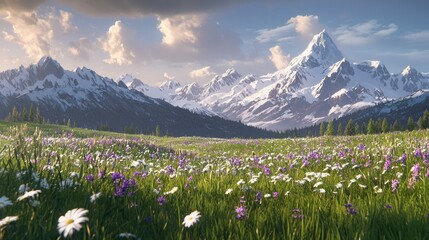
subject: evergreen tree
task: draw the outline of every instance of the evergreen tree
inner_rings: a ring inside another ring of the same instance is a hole
[[[392,131],[400,131],[401,130],[398,120],[395,120],[395,121],[392,126]]]
[[[21,112],[21,117],[22,121],[26,122],[27,120],[28,122],[28,118],[26,109],[25,106]]]
[[[423,112],[422,123],[422,129],[425,129],[429,128],[429,114],[428,110],[425,110],[424,114]]]
[[[343,135],[343,128],[342,123],[339,123],[337,130],[337,134],[338,136]]]
[[[35,122],[39,124],[42,124],[43,120],[42,122],[42,117],[41,117],[39,108],[37,106],[36,111],[35,118]]]
[[[11,120],[14,122],[18,122],[19,120],[19,114],[17,108],[14,106],[12,110],[11,116]]]
[[[413,131],[415,128],[415,124],[413,119],[411,116],[408,118],[407,125],[407,130],[409,131]]]
[[[334,128],[333,121],[329,121],[327,127],[326,132],[325,130],[325,135],[332,136],[334,135]]]
[[[419,117],[418,122],[417,120],[417,124],[419,128],[420,129],[425,129],[423,128],[424,126],[424,125],[422,117]]]
[[[350,119],[347,124],[345,129],[344,134],[345,135],[351,136],[356,134],[355,129],[355,125],[353,123],[352,119]]]
[[[155,135],[158,137],[160,137],[161,133],[160,135],[160,126],[158,125],[156,126]]]
[[[363,122],[361,126],[361,133],[363,134],[367,134],[367,126],[365,122]]]
[[[374,122],[372,118],[371,118],[368,123],[367,130],[367,134],[375,134],[376,132],[376,127]]]
[[[355,130],[355,134],[360,134],[361,133],[360,128],[358,123],[356,122],[354,125]]]
[[[376,130],[376,133],[378,133],[382,132],[382,121],[384,121],[380,118],[378,118],[375,125],[376,127],[375,126]]]
[[[320,136],[323,136],[325,133],[325,125],[323,121],[320,125],[319,132]]]
[[[31,104],[29,112],[29,120],[30,122],[34,122],[35,116],[33,104]]]
[[[386,133],[389,132],[389,126],[388,122],[386,118],[384,118],[382,122],[382,126],[381,127],[382,133]]]

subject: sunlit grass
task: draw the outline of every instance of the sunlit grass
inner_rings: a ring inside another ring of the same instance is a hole
[[[73,239],[117,239],[123,237],[149,239],[424,239],[429,237],[427,229],[429,208],[426,202],[429,196],[428,192],[427,161],[428,131],[422,131],[363,136],[270,140],[230,140],[195,138],[173,138],[103,133],[89,130],[57,128],[53,125],[40,131],[34,126],[4,128],[1,138],[0,169],[0,197],[5,196],[14,203],[0,209],[0,220],[8,216],[19,216],[18,220],[1,227],[0,236],[6,239],[57,239],[62,237],[57,229],[58,219],[71,209],[82,208],[88,210],[87,221],[82,224],[82,228],[73,232]],[[183,225],[185,216],[197,210],[201,215],[198,221],[188,228]],[[28,191],[41,190],[37,195],[18,201],[25,183]],[[236,217],[237,206],[244,206],[247,212],[241,220]],[[398,190],[393,191],[392,182],[396,178],[399,182]],[[420,169],[416,177],[412,170],[418,162]],[[160,196],[165,196],[165,204],[158,201]],[[392,161],[388,169],[384,169],[387,160]],[[93,194],[99,194],[98,198],[91,202]],[[403,154],[407,155],[405,163],[402,158]]]

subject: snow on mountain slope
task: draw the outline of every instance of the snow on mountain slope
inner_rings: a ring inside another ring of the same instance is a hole
[[[197,112],[213,114],[255,126],[276,130],[282,130],[297,127],[302,127],[336,118],[363,108],[409,95],[421,89],[429,89],[429,74],[421,73],[409,66],[400,73],[392,75],[380,61],[364,61],[360,63],[353,63],[346,59],[337,47],[327,31],[323,31],[314,36],[304,51],[293,59],[287,67],[278,71],[261,76],[248,75],[242,76],[233,67],[221,75],[217,75],[208,83],[202,86],[192,83],[181,87],[177,87],[175,91],[162,91],[155,94],[150,90],[129,86],[151,96],[162,98],[174,105],[190,109]]]

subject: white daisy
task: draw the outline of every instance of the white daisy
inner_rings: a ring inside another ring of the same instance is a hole
[[[30,190],[32,191],[25,192],[25,194],[17,198],[17,201],[20,201],[31,197],[32,198],[33,198],[38,195],[41,191],[42,190]]]
[[[8,216],[6,217],[1,220],[0,221],[0,229],[1,229],[5,226],[14,221],[18,220],[18,216]]]
[[[101,196],[101,192],[93,194],[90,198],[90,202],[92,203],[96,201],[95,200],[99,198]]]
[[[196,223],[199,219],[201,216],[199,211],[195,211],[189,214],[190,215],[185,216],[183,223],[186,226],[184,227],[189,227]]]
[[[118,237],[123,238],[133,238],[137,239],[137,236],[131,233],[120,233],[118,236]]]
[[[164,193],[164,195],[174,194],[178,189],[178,187],[174,187],[169,191]]]
[[[234,190],[231,188],[230,188],[226,190],[225,194],[228,195]]]
[[[58,220],[58,228],[59,234],[63,234],[64,238],[72,235],[74,231],[74,230],[79,231],[82,227],[81,223],[88,221],[88,218],[84,216],[88,213],[88,212],[89,211],[82,208],[76,209],[78,208],[67,211],[65,215],[60,217]]]
[[[6,196],[2,196],[1,198],[0,196],[0,209],[1,209],[7,206],[12,205],[12,203]]]

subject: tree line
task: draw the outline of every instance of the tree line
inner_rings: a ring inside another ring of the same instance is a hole
[[[283,134],[286,137],[304,137],[327,136],[340,136],[344,135],[349,136],[360,134],[375,134],[407,130],[410,131],[421,129],[429,129],[429,111],[425,110],[422,116],[416,121],[410,116],[407,121],[406,125],[401,125],[397,119],[390,123],[387,118],[377,118],[375,121],[372,117],[366,122],[359,123],[349,119],[345,126],[340,122],[333,121],[325,122],[309,127],[299,129],[295,128],[284,131]]]

